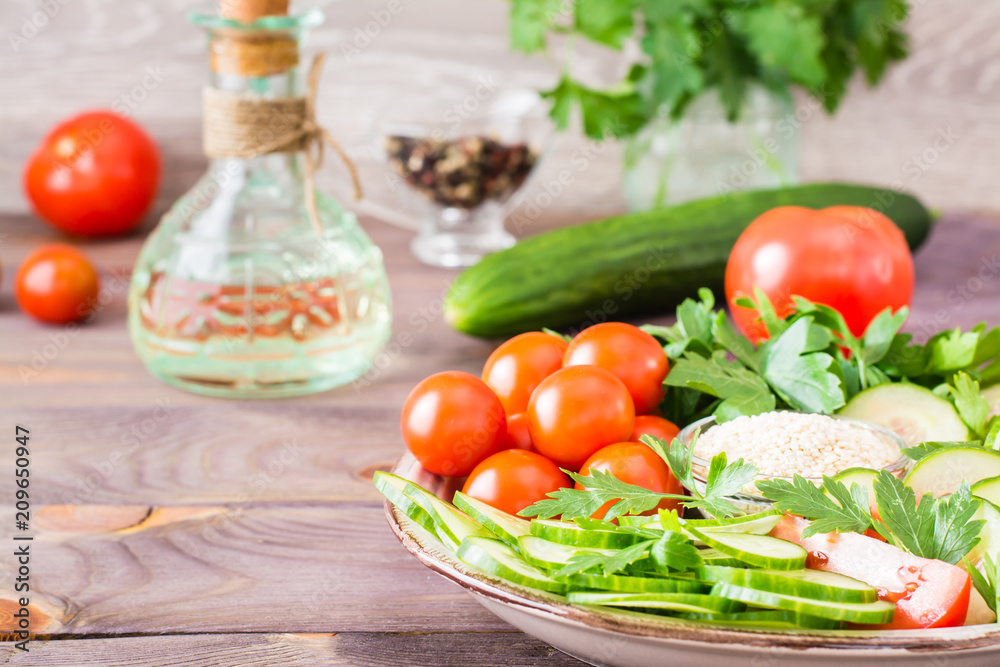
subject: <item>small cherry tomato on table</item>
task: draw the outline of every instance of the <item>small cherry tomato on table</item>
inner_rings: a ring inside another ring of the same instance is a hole
[[[496,393],[509,416],[526,411],[531,394],[541,381],[561,368],[568,343],[559,337],[541,332],[528,332],[514,337],[500,345],[489,357],[484,366],[482,378]]]
[[[669,444],[678,434],[680,430],[674,423],[664,418],[652,415],[641,415],[636,417],[632,435],[629,440],[635,442],[639,442],[639,438],[643,435],[649,435],[653,437],[665,440]]]
[[[433,375],[420,382],[411,392],[404,404],[401,417],[402,436],[409,450],[425,469],[445,476],[465,476],[481,461],[499,450],[506,439],[506,417],[500,400],[482,380],[469,373],[450,371]]]
[[[869,322],[886,307],[896,310],[910,303],[914,286],[914,264],[903,233],[887,216],[865,207],[840,206],[819,210],[788,206],[773,209],[754,220],[740,236],[730,254],[725,275],[725,289],[733,316],[740,330],[753,341],[767,339],[767,332],[755,309],[735,305],[741,296],[755,299],[754,288],[760,288],[770,299],[778,316],[783,317],[789,313],[793,295],[838,309],[854,336],[861,336]]]
[[[531,441],[536,451],[564,468],[576,470],[597,450],[607,445],[627,440],[634,426],[634,409],[631,397],[625,385],[610,372],[602,368],[587,365],[563,368],[543,380],[532,394],[527,411],[528,425]]]
[[[547,494],[571,485],[571,479],[548,459],[534,452],[513,449],[500,452],[489,457],[476,466],[466,481],[462,492],[503,511],[514,514],[537,501],[545,498]]]
[[[621,442],[604,447],[593,454],[584,464],[578,473],[586,475],[595,470],[609,473],[621,481],[648,489],[657,493],[683,494],[682,485],[672,474],[666,463],[650,448],[644,444],[632,442]],[[649,515],[655,514],[658,509],[680,509],[680,500],[664,499],[656,507],[643,513]],[[596,519],[602,519],[614,502],[609,501],[592,516]],[[576,482],[575,488],[579,489],[586,488]]]
[[[64,244],[51,244],[37,249],[26,258],[17,272],[15,289],[17,302],[23,310],[38,319],[49,323],[62,324],[82,320],[90,315],[97,303],[99,284],[98,274],[84,254],[72,246]]]
[[[668,360],[662,346],[649,334],[630,324],[618,322],[609,322],[592,326],[578,334],[570,343],[563,361],[563,366],[594,365],[608,370],[624,383],[632,398],[636,415],[647,414],[658,406],[664,395],[663,382],[669,370]]]
[[[39,216],[64,232],[90,236],[106,236],[124,233],[136,227],[150,207],[155,197],[160,177],[160,157],[156,145],[146,132],[133,121],[109,111],[93,111],[73,117],[56,126],[45,138],[28,161],[24,175],[25,190]]]

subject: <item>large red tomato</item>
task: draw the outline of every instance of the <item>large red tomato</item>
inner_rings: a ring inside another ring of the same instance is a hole
[[[794,294],[839,310],[853,334],[860,336],[872,318],[888,306],[895,310],[909,304],[915,286],[913,261],[903,233],[889,218],[871,209],[851,206],[840,206],[819,210],[788,206],[773,209],[754,220],[739,238],[730,255],[725,276],[726,295],[738,327],[752,340],[761,340],[768,337],[756,310],[734,305],[737,299],[746,296],[754,298],[754,288],[758,287],[769,297],[779,316],[788,315]]]
[[[18,270],[15,289],[17,302],[24,311],[45,322],[61,324],[82,320],[90,315],[97,304],[99,285],[98,274],[84,254],[74,247],[64,244],[51,244],[37,249],[26,258]]]
[[[462,492],[503,511],[514,514],[537,501],[545,498],[547,494],[571,485],[571,479],[552,462],[534,452],[512,449],[494,454],[477,465],[465,482]]]
[[[595,470],[609,473],[621,481],[648,489],[657,493],[682,494],[683,488],[679,481],[674,477],[666,463],[650,448],[644,444],[632,442],[622,442],[610,445],[595,452],[584,464],[579,471],[581,475],[586,475]],[[655,514],[658,509],[681,509],[680,500],[664,499],[655,508],[643,514]],[[594,514],[593,518],[602,519],[614,502],[609,501]],[[575,488],[580,489],[585,487],[576,482]]]
[[[568,343],[557,336],[541,332],[528,332],[514,337],[500,345],[489,357],[484,366],[482,378],[496,393],[502,402],[508,416],[526,411],[531,394],[542,380],[561,368]]]
[[[609,322],[595,325],[578,334],[570,343],[563,362],[564,367],[590,364],[605,368],[621,380],[628,389],[633,401],[636,414],[643,415],[655,409],[664,396],[663,383],[669,369],[668,361],[662,346],[649,334],[630,324],[618,322]]]
[[[108,111],[93,111],[73,117],[55,127],[44,139],[29,160],[24,175],[24,183],[27,194],[39,216],[64,232],[90,236],[104,236],[124,233],[136,227],[153,203],[160,177],[160,157],[156,145],[146,132],[133,121]]]
[[[451,371],[432,375],[418,384],[406,399],[401,416],[401,428],[404,441],[415,458],[429,471],[446,476],[465,476],[482,460],[499,450],[507,442],[506,419],[501,402],[489,387],[478,378],[468,373]]]
[[[532,395],[527,412],[530,438],[535,450],[565,468],[576,470],[597,450],[609,444],[625,441],[630,437],[634,424],[634,405],[625,384],[610,372],[597,366],[574,366],[559,370],[541,382]]]

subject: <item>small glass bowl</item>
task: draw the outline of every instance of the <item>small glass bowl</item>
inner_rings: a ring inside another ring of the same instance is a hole
[[[832,418],[850,425],[873,433],[879,437],[890,441],[900,449],[908,446],[900,436],[888,429],[870,422],[840,415],[827,415]],[[734,505],[739,509],[748,513],[754,513],[771,509],[773,504],[769,499],[750,493],[742,493],[732,497]],[[687,425],[677,436],[685,445],[689,445],[694,437],[701,434],[716,424],[715,416],[710,416]],[[704,491],[710,462],[692,454],[691,461],[692,474],[699,492]],[[900,458],[882,469],[898,477],[904,474],[911,459],[900,453]],[[766,475],[758,475],[755,480],[783,479],[791,482],[793,477]],[[814,477],[803,477],[818,486],[822,483],[822,479]]]
[[[372,149],[393,182],[398,182],[401,207],[418,213],[421,220],[419,231],[410,248],[416,257],[427,264],[448,267],[470,266],[486,254],[513,246],[516,239],[504,229],[504,215],[514,205],[525,184],[536,173],[553,128],[544,103],[536,92],[525,89],[502,89],[487,93],[479,89],[464,100],[442,99],[438,96],[402,101],[380,112],[373,122]]]

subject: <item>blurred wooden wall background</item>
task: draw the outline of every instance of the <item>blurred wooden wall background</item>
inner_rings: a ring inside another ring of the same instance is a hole
[[[153,133],[163,149],[166,169],[158,210],[169,204],[203,172],[204,160],[200,153],[200,88],[207,76],[204,38],[183,17],[188,10],[212,8],[208,0],[51,0],[59,11],[23,43],[9,36],[23,34],[27,18],[39,10],[39,0],[2,0],[0,8],[0,212],[13,216],[29,215],[20,187],[22,163],[48,127],[73,112],[95,107],[124,106]],[[888,184],[899,180],[936,208],[951,210],[1000,210],[1000,195],[993,166],[1000,149],[1000,3],[996,0],[911,0],[912,56],[889,72],[881,88],[871,92],[859,79],[835,118],[812,112],[802,124],[802,175],[805,180],[848,179]],[[370,123],[378,109],[410,95],[435,94],[445,109],[471,93],[478,77],[488,77],[502,87],[550,85],[557,69],[550,61],[510,54],[507,45],[507,3],[502,0],[397,0],[400,12],[388,14],[389,0],[340,1],[311,0],[292,7],[323,6],[328,21],[311,35],[308,46],[329,52],[320,97],[320,116],[360,162],[372,203],[388,202],[383,168],[372,158],[369,143]],[[620,148],[615,144],[567,189],[547,221],[558,225],[622,211]],[[553,176],[583,141],[578,132],[559,136],[534,188]],[[606,54],[588,50],[573,67],[598,77],[613,64]],[[346,196],[342,171],[329,166],[321,178]],[[366,41],[358,33],[380,15],[391,19]],[[943,134],[951,139],[945,151],[931,150],[936,139]],[[39,225],[39,236],[51,234]]]

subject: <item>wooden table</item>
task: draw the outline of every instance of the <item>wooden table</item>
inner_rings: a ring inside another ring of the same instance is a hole
[[[16,58],[0,46],[0,422],[6,440],[0,460],[0,541],[0,623],[10,624],[16,567],[11,556],[14,424],[32,429],[32,639],[29,654],[2,643],[3,660],[20,665],[254,665],[571,664],[573,660],[497,620],[460,589],[429,572],[403,550],[389,531],[370,475],[393,464],[403,450],[398,431],[399,408],[414,383],[434,372],[452,368],[477,373],[494,344],[452,332],[440,319],[441,296],[455,273],[419,265],[408,252],[409,232],[366,217],[365,228],[385,252],[395,306],[394,341],[412,339],[374,383],[359,392],[349,387],[301,399],[261,402],[208,399],[174,390],[148,375],[131,349],[125,327],[127,276],[146,230],[125,239],[81,244],[99,267],[110,300],[95,322],[75,333],[34,323],[18,311],[11,291],[16,266],[33,247],[62,238],[31,216],[17,184],[23,161],[48,126],[74,110],[105,105],[131,90],[147,67],[163,66],[163,80],[134,111],[163,146],[166,171],[157,213],[185,190],[205,167],[199,151],[198,91],[204,59],[201,42],[179,17],[182,0],[168,7],[150,2],[67,4]],[[816,118],[804,127],[803,168],[808,179],[847,177],[890,183],[909,156],[925,149],[939,126],[952,125],[962,138],[912,184],[930,203],[947,211],[917,262],[919,284],[909,328],[922,335],[950,326],[1000,321],[1000,225],[994,216],[968,211],[1000,208],[993,166],[1000,144],[1000,57],[996,56],[1000,10],[988,0],[928,0],[914,13],[915,56],[872,95],[859,88],[836,120]],[[549,71],[505,54],[502,2],[471,12],[452,2],[428,1],[419,13],[408,9],[354,62],[333,58],[324,80],[324,118],[363,160],[365,115],[413,81],[406,66],[434,76],[493,65],[514,85],[543,84]],[[546,214],[539,227],[585,219],[620,210],[617,150],[614,146]],[[380,2],[331,5],[331,26],[313,41],[334,53]],[[0,35],[17,26],[31,4],[8,3],[0,11]],[[579,136],[561,136],[550,166],[580,145]],[[366,163],[367,180],[378,195],[379,167]],[[329,168],[324,176],[331,186],[339,173]]]

